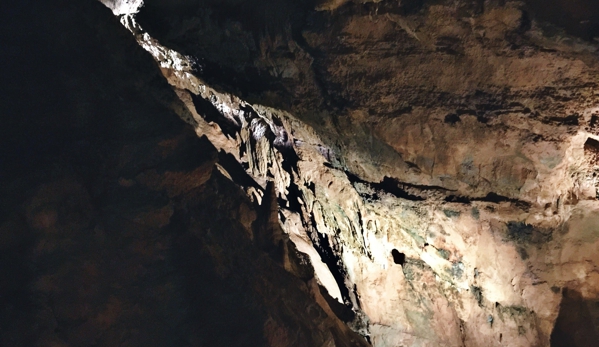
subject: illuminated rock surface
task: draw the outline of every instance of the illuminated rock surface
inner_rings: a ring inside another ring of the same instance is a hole
[[[3,278],[0,319],[3,343],[8,346],[149,346],[539,346],[595,346],[599,340],[599,204],[597,200],[599,141],[599,10],[589,1],[267,1],[144,1],[101,0],[118,16],[92,0],[33,5],[36,21],[22,11],[7,12],[3,26],[35,24],[27,30],[13,29],[5,37],[10,72],[3,96],[10,119],[3,132],[0,220]]]

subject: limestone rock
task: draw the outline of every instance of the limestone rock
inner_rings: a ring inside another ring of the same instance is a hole
[[[256,29],[253,21],[218,5],[199,6],[196,13],[159,15],[152,7],[168,10],[165,3],[150,5],[135,18],[159,43],[202,61],[203,70],[195,73],[201,84],[219,89],[207,98],[216,105],[234,95],[247,101],[233,103],[240,110],[250,107],[263,125],[257,127],[235,115],[240,141],[246,144],[244,151],[222,147],[247,164],[249,174],[275,183],[282,227],[301,250],[309,255],[318,278],[330,294],[356,313],[349,325],[377,346],[414,345],[518,346],[557,345],[575,330],[567,305],[590,305],[597,297],[594,251],[598,246],[593,213],[596,204],[594,116],[598,109],[596,43],[588,39],[599,34],[591,29],[582,36],[580,28],[595,20],[591,14],[567,10],[569,20],[557,22],[553,12],[544,10],[538,2],[451,1],[431,2],[351,2],[339,1],[321,2],[297,16],[286,16],[291,2],[279,2],[289,26],[268,25]],[[255,129],[273,129],[272,124],[281,124],[294,146],[278,149],[272,139],[258,144],[247,140]],[[212,13],[229,13],[229,20],[220,23]],[[195,112],[198,125],[209,118]],[[596,331],[595,323],[587,323],[587,331]],[[588,8],[583,0],[573,6]],[[172,85],[185,84],[185,77]],[[221,124],[222,133],[232,134]]]
[[[116,345],[198,345],[343,346],[595,346],[599,332],[599,279],[598,124],[599,110],[598,9],[585,0],[520,1],[290,1],[178,1],[148,0],[141,2],[103,1],[119,19],[113,18],[97,3],[34,7],[56,14],[39,21],[50,34],[52,58],[66,62],[57,70],[42,69],[45,91],[52,80],[63,81],[65,91],[46,95],[25,112],[14,100],[7,109],[26,116],[10,120],[24,137],[7,132],[2,182],[1,246],[9,255],[1,266],[20,275],[7,285],[2,325],[7,345]],[[71,108],[46,119],[37,114],[66,97]],[[8,90],[7,95],[31,95],[26,83]],[[34,323],[37,330],[26,336],[18,333]],[[20,163],[22,150],[32,153]]]

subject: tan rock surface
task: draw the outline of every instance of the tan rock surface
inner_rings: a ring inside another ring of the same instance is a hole
[[[561,345],[582,326],[589,338],[570,338],[577,345],[587,345],[597,333],[596,321],[572,317],[576,306],[583,305],[593,317],[597,309],[589,307],[598,299],[596,204],[595,157],[599,147],[594,133],[599,109],[597,45],[565,34],[549,34],[550,25],[534,17],[537,5],[515,2],[474,4],[442,2],[420,6],[387,1],[368,3],[334,1],[321,3],[298,28],[253,32],[246,19],[219,24],[203,9],[185,18],[169,17],[171,31],[154,30],[150,15],[139,15],[163,40],[206,62],[205,77],[220,84],[221,92],[204,85],[201,77],[190,77],[200,88],[182,87],[212,102],[222,115],[241,126],[234,136],[241,149],[215,138],[210,140],[248,166],[247,170],[258,182],[273,181],[279,203],[279,220],[299,251],[308,254],[321,284],[357,315],[348,325],[368,338],[374,346],[524,346]],[[262,75],[265,91],[241,90],[252,103],[234,99],[236,83],[218,75],[227,68],[237,72],[242,80],[252,68]],[[223,31],[231,36],[219,36],[226,46],[252,36],[257,46],[235,46],[242,54],[229,54],[207,37]],[[202,135],[207,111],[187,102]],[[265,123],[274,136],[257,140],[252,122]],[[173,86],[185,86],[189,77],[163,70]],[[250,116],[240,111],[251,107]]]
[[[383,2],[366,6],[336,2],[321,3],[319,9],[335,10],[311,15],[302,30],[299,44],[288,31],[274,36],[255,35],[261,47],[255,60],[233,60],[232,69],[265,68],[295,100],[288,113],[253,105],[258,115],[271,121],[278,118],[293,141],[299,160],[288,176],[274,163],[266,164],[280,196],[281,224],[301,250],[310,255],[319,277],[334,298],[341,294],[345,303],[360,315],[357,329],[376,346],[414,345],[433,346],[519,346],[548,345],[557,319],[570,309],[559,305],[570,297],[565,288],[575,291],[572,297],[583,302],[596,300],[597,248],[594,216],[596,188],[594,176],[595,148],[593,125],[598,110],[596,45],[564,36],[548,35],[543,23],[530,19],[529,9],[516,2],[485,6],[437,4],[414,9]],[[222,54],[199,33],[188,35],[185,43],[169,32],[166,40],[209,60]],[[250,99],[284,106],[286,96],[273,90]],[[556,326],[553,343],[570,333],[563,323]],[[323,269],[321,260],[325,262],[336,280],[335,286]],[[394,264],[393,249],[405,258],[402,265]],[[254,170],[250,161],[249,171],[264,177],[265,169]],[[264,149],[248,147],[247,153],[264,153]],[[219,31],[208,18],[209,31]],[[311,244],[322,257],[316,260]],[[187,19],[196,25],[203,19]],[[296,58],[288,59],[285,50]]]

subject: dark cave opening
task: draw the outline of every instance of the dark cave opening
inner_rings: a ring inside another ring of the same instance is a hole
[[[534,13],[534,19],[563,28],[567,34],[576,36],[591,42],[594,38],[599,37],[599,9],[595,0],[572,0],[568,1],[554,0],[528,0],[525,7],[532,13]]]
[[[400,252],[396,249],[393,249],[391,253],[395,264],[398,264],[403,266],[405,264],[406,258],[405,254]]]
[[[449,124],[454,125],[459,122],[461,122],[460,116],[459,115],[454,113],[455,114],[449,114],[445,116],[444,121],[444,122]]]
[[[574,290],[564,289],[563,296],[558,316],[551,336],[550,343],[551,347],[587,347],[596,346],[599,339],[599,300],[593,300],[585,299],[580,292]]]

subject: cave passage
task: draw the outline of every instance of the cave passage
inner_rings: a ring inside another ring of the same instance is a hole
[[[395,264],[398,264],[403,266],[405,263],[406,258],[405,254],[400,252],[396,249],[393,249],[391,253]]]
[[[564,289],[558,317],[551,335],[551,347],[588,347],[597,346],[599,339],[599,301],[585,299],[579,291]]]

